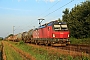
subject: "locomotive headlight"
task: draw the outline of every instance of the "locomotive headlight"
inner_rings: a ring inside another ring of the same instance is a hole
[[[53,34],[53,37],[55,37],[55,34]]]
[[[69,33],[68,36],[69,38]]]

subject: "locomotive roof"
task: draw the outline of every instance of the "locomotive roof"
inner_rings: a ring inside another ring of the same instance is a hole
[[[63,25],[67,23],[65,22],[61,22],[55,21],[51,21],[51,22],[44,24],[40,26],[39,27],[39,28],[43,28],[47,26],[52,26],[54,24],[63,24]]]
[[[40,28],[44,28],[46,26],[44,25],[40,26],[38,27]]]

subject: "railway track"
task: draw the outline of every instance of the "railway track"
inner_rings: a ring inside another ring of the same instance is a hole
[[[46,49],[48,51],[53,51],[59,54],[63,55],[67,55],[68,56],[69,55],[73,57],[79,57],[83,58],[85,56],[86,57],[90,57],[90,49],[88,45],[78,45],[72,44],[65,46],[52,46],[38,45],[32,44],[28,44],[26,45],[34,46],[34,47]]]
[[[63,47],[56,47],[54,48],[58,48],[66,50],[79,52],[89,54],[90,56],[90,45],[81,45],[75,44],[71,44]]]
[[[74,44],[70,44],[66,46],[52,46],[53,47],[59,49],[67,50],[72,51],[83,53],[85,53],[89,55],[90,55],[90,45],[86,45]],[[51,46],[47,46],[50,47],[51,47]],[[40,46],[42,46],[41,44]],[[44,45],[43,44],[43,46],[44,46]]]
[[[85,53],[90,55],[90,45],[86,45],[76,44],[68,44],[70,45],[62,46],[47,46],[49,47],[53,47],[54,48],[66,50],[78,52]],[[41,46],[46,46],[44,45],[38,45]]]

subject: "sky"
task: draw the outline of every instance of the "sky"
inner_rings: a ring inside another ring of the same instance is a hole
[[[8,36],[8,35],[13,33],[13,29],[14,30],[14,34],[23,33],[21,32],[30,31],[28,30],[36,28],[40,25],[37,23],[39,23],[38,19],[41,18],[46,19],[41,23],[43,24],[47,23],[51,21],[57,20],[58,18],[62,19],[62,18],[63,13],[61,12],[65,10],[65,8],[69,8],[69,10],[75,6],[75,4],[78,5],[76,4],[81,4],[81,2],[87,1],[85,0],[0,0],[0,37],[4,37]]]

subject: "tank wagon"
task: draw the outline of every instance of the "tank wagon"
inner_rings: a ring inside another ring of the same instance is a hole
[[[14,36],[10,36],[6,39],[9,41],[17,41],[17,35],[12,35]]]
[[[27,32],[23,32],[22,35],[22,40],[25,42],[27,42],[27,38],[28,34]]]
[[[27,32],[28,34],[28,40],[27,38],[28,42],[33,42],[31,40],[33,39],[33,35],[32,35],[34,30],[32,29]]]
[[[18,33],[20,34],[17,34],[17,41],[21,41],[22,39],[22,33]]]
[[[32,29],[27,32],[25,32],[17,34],[16,39],[17,37],[17,41],[23,40],[24,42],[28,42],[38,44],[42,44],[55,46],[53,45],[57,46],[55,45],[63,45],[70,44],[69,35],[69,31],[66,23],[64,22],[53,21],[48,23],[47,23],[40,26],[39,27],[39,28]],[[12,40],[12,39],[11,38],[11,40]]]

